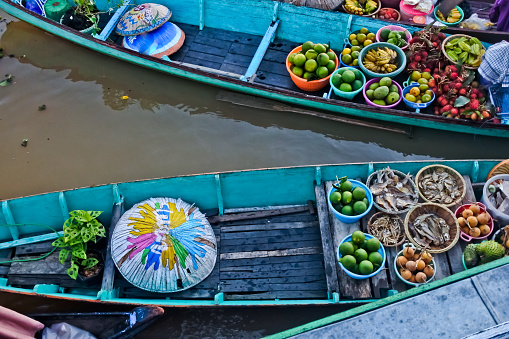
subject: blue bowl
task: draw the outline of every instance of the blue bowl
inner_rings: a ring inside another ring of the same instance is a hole
[[[361,280],[369,278],[374,276],[380,272],[385,266],[386,258],[386,253],[384,248],[382,244],[380,242],[380,247],[378,250],[383,259],[381,266],[375,271],[368,275],[364,275],[356,274],[348,270],[339,262],[339,266],[343,269],[346,274],[354,279]],[[353,235],[349,235],[341,241],[341,242],[337,249],[337,255],[338,259],[342,257],[341,253],[339,251],[339,246],[343,243],[349,241],[351,241]],[[371,235],[364,233],[366,241],[367,240],[368,240],[375,237]]]
[[[384,42],[379,42],[377,43],[373,43],[363,48],[360,52],[358,57],[360,69],[371,78],[394,77],[400,73],[405,69],[406,65],[406,56],[402,49],[394,45]],[[363,62],[365,56],[371,49],[375,49],[379,47],[381,48],[385,47],[389,47],[388,48],[396,51],[398,55],[397,62],[399,64],[398,68],[394,71],[390,73],[376,73],[368,70],[364,67]]]
[[[406,94],[414,87],[418,87],[421,85],[419,84],[414,82],[409,85],[403,89],[402,96],[403,100],[407,107],[408,107],[413,110],[416,110],[417,113],[420,113],[420,110],[427,107],[433,102],[435,98],[435,94],[433,92],[432,98],[429,102],[425,103],[415,103],[408,101],[405,97]]]
[[[364,216],[369,213],[369,212],[373,206],[373,197],[371,192],[367,186],[361,182],[354,180],[349,180],[352,184],[353,188],[357,187],[361,187],[365,190],[366,194],[366,198],[368,199],[368,206],[365,212],[361,214],[352,216],[345,215],[337,211],[332,205],[330,200],[330,196],[332,192],[337,190],[332,186],[328,193],[327,198],[329,209],[333,212],[337,219],[345,223],[353,223],[359,220]]]
[[[362,91],[364,86],[366,83],[366,79],[363,73],[361,72],[359,73],[363,76],[362,77],[363,86],[357,90],[356,91],[348,92],[341,91],[341,90],[333,85],[332,80],[334,74],[338,73],[340,69],[347,68],[345,69],[352,68],[352,69],[355,67],[342,67],[333,72],[330,78],[330,85],[336,95],[343,98],[352,100],[356,95]]]
[[[454,26],[459,24],[464,18],[464,13],[462,9],[458,6],[455,7],[459,12],[461,15],[460,19],[457,22],[451,23],[444,21],[438,18],[437,14],[437,10],[441,9],[439,7],[438,5],[434,10],[433,13],[435,19],[442,24],[449,26]]]

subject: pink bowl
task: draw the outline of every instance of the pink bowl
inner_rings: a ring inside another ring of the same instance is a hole
[[[467,234],[460,228],[460,235],[459,237],[463,240],[467,242],[469,242],[474,239],[476,240],[480,240],[485,239],[493,232],[494,224],[493,219],[490,214],[490,220],[487,225],[491,228],[490,229],[489,233],[483,236],[477,237],[473,237]],[[466,204],[461,206],[456,210],[455,214],[456,218],[460,217],[462,213],[464,210],[469,208],[472,204]],[[476,203],[480,208],[481,213],[486,211],[486,206],[483,204],[478,202]]]
[[[403,50],[405,50],[409,45],[408,40],[409,42],[412,37],[411,33],[403,27],[395,25],[387,25],[389,26],[385,26],[379,29],[376,34],[376,41],[379,42],[387,42],[381,40],[381,31],[386,28],[392,31],[404,31],[406,30],[406,36],[407,44],[402,47],[399,47]]]
[[[381,78],[374,78],[370,80],[364,85],[363,91],[363,95],[367,104],[373,106],[383,108],[392,108],[396,106],[401,102],[402,98],[402,88],[396,81],[392,80],[392,84],[395,84],[398,88],[398,92],[400,96],[399,100],[395,103],[390,105],[383,105],[385,106],[375,104],[367,97],[366,92],[370,85],[375,82],[379,82]]]
[[[406,15],[415,16],[423,16],[428,15],[432,13],[434,9],[434,6],[432,6],[430,11],[427,13],[414,9],[415,6],[413,5],[404,4],[404,0],[401,0],[400,4],[400,8]],[[403,17],[403,14],[400,10],[400,13]]]

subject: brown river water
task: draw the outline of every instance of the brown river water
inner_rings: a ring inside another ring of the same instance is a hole
[[[11,86],[0,87],[0,199],[5,199],[79,187],[142,179],[209,172],[272,167],[370,161],[441,159],[508,158],[509,140],[421,129],[417,128],[412,139],[400,134],[290,113],[253,109],[217,100],[219,89],[183,79],[171,77],[92,52],[18,21],[0,23],[0,45],[4,50],[4,58],[0,60],[0,81],[9,73],[15,77]],[[282,330],[341,311],[344,307],[284,308],[251,308],[224,310],[201,309],[197,310],[167,309],[164,318],[138,337],[208,338],[255,338]],[[48,300],[41,298],[14,297],[0,292],[0,304],[23,312],[125,310],[130,307],[106,307]],[[25,148],[21,146],[23,139],[29,139]],[[2,18],[12,19],[0,11]],[[46,110],[37,109],[45,104]]]

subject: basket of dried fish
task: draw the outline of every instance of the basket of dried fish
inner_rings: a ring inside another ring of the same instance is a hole
[[[373,202],[376,208],[381,211],[390,214],[397,214],[404,213],[417,204],[418,198],[417,188],[410,175],[406,175],[399,171],[388,168],[384,168],[373,173],[367,178],[367,184],[373,196]]]
[[[420,197],[427,202],[436,203],[449,207],[459,204],[466,194],[466,185],[462,176],[455,170],[447,166],[436,164],[438,165],[430,165],[423,168],[416,175],[415,179]]]
[[[379,239],[382,244],[387,247],[394,247],[400,245],[404,242],[406,238],[403,224],[403,220],[397,215],[392,215],[382,212],[378,212],[373,215],[369,220],[367,229],[369,234],[374,236]]]
[[[429,253],[440,253],[445,252],[452,248],[458,241],[460,232],[459,225],[454,213],[442,205],[434,203],[426,203],[416,206],[407,213],[404,224],[405,233],[409,240],[415,245],[419,247],[426,248]]]

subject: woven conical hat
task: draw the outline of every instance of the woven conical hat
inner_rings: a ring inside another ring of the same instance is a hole
[[[155,30],[135,36],[127,36],[123,38],[123,47],[133,50],[146,55],[149,55],[160,58],[165,55],[170,55],[176,52],[184,44],[185,35],[183,31],[176,25],[170,22],[166,22],[160,27]]]
[[[125,14],[120,20],[116,28],[116,33],[123,36],[136,35],[154,30],[164,24],[171,17],[172,13],[168,8],[162,5],[151,3],[146,3],[137,6]]]
[[[179,199],[165,198],[151,198],[135,205],[122,216],[116,225],[111,239],[112,251],[112,257],[118,269],[125,279],[135,286],[148,291],[165,293],[185,290],[197,284],[206,278],[212,271],[216,262],[217,248],[214,233],[204,214],[197,208]]]

